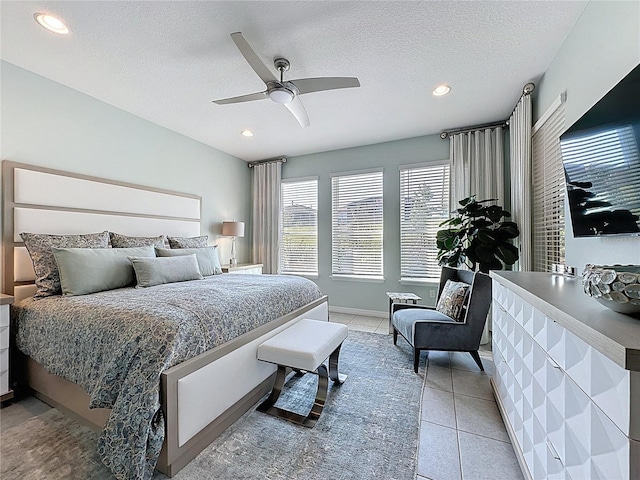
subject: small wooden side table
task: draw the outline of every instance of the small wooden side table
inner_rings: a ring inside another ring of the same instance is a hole
[[[392,318],[392,307],[394,303],[407,303],[412,302],[415,306],[420,299],[421,301],[421,297],[417,295],[412,293],[396,292],[385,292],[389,298],[389,333],[393,333]]]

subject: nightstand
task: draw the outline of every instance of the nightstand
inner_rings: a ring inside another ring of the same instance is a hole
[[[262,274],[262,270],[263,264],[254,264],[247,263],[243,264],[238,264],[234,266],[226,265],[222,265],[222,269],[223,273],[234,274]]]
[[[6,294],[0,294],[0,403],[13,398],[14,393],[10,388],[9,372],[10,334],[10,306],[14,301],[14,297]]]

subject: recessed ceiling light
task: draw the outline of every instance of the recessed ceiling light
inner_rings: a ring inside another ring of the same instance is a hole
[[[250,137],[254,136],[254,135],[253,131],[247,129],[242,131],[241,130],[241,135],[245,136],[246,137]]]
[[[34,18],[41,26],[50,31],[57,34],[64,35],[68,34],[70,31],[68,27],[58,18],[52,15],[44,13],[34,13]]]
[[[448,94],[451,90],[451,88],[447,85],[442,84],[444,85],[440,85],[433,90],[433,95],[438,96],[442,96]]]

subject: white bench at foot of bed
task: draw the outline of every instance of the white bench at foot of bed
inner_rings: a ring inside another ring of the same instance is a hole
[[[266,362],[273,363],[278,365],[276,380],[270,396],[256,410],[275,416],[283,418],[297,424],[312,428],[320,417],[326,401],[329,377],[335,383],[341,384],[346,380],[346,376],[338,373],[339,350],[348,333],[348,328],[343,324],[307,319],[302,319],[297,323],[271,338],[258,347],[258,359]],[[280,395],[285,383],[287,367],[298,371],[315,372],[319,375],[316,398],[309,414],[305,416],[274,406]],[[329,357],[329,374],[323,362]]]

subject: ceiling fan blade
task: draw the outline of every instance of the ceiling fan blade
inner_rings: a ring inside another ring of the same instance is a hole
[[[360,87],[360,84],[358,79],[354,77],[322,77],[318,78],[306,78],[293,80],[289,80],[288,82],[294,84],[301,94],[309,93],[328,90],[337,89]]]
[[[213,103],[220,105],[228,104],[239,103],[257,100],[268,98],[267,91],[255,93],[234,97],[223,99],[218,100],[214,100]]]
[[[259,58],[240,32],[231,33],[231,36],[237,47],[251,67],[266,85],[269,82],[276,82],[278,81],[274,74],[269,70]]]
[[[310,125],[308,115],[300,99],[296,96],[291,102],[284,104],[284,105],[293,115],[301,126],[301,127],[305,128]]]

